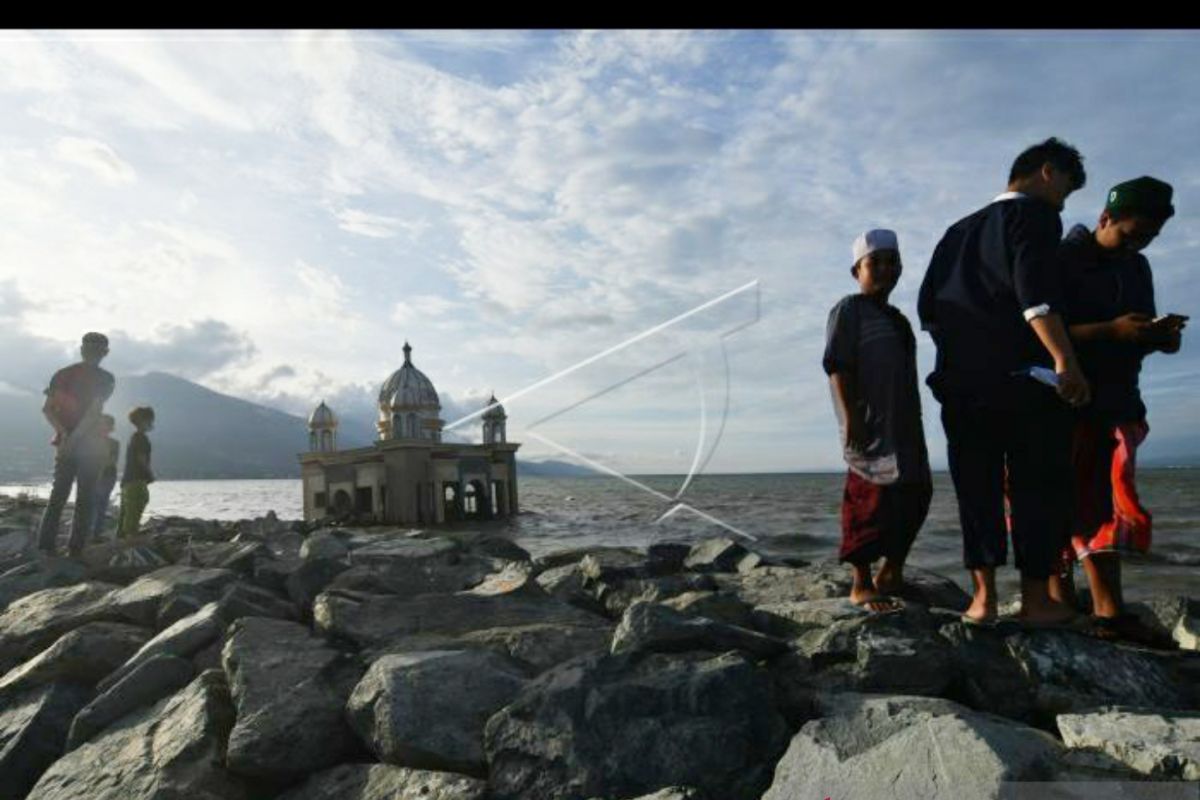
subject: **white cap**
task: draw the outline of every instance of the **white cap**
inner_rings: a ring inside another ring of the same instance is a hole
[[[853,263],[857,264],[862,258],[876,251],[887,249],[899,251],[897,235],[894,231],[887,229],[875,229],[864,232],[857,237],[853,244],[852,250],[853,254]]]

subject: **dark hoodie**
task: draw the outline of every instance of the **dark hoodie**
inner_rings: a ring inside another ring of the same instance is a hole
[[[1139,253],[1122,249],[1106,250],[1096,243],[1093,232],[1082,225],[1075,225],[1058,248],[1065,290],[1065,317],[1068,324],[1104,322],[1134,311],[1156,316],[1151,269],[1147,259]],[[1141,363],[1147,351],[1143,346],[1127,342],[1097,341],[1077,343],[1076,348],[1083,370],[1092,388],[1092,402],[1081,412],[1087,417],[1115,424],[1145,419],[1146,411],[1138,385]]]

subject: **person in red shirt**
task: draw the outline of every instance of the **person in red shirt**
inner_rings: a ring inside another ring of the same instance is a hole
[[[106,447],[101,429],[103,405],[113,392],[115,380],[112,374],[99,367],[99,363],[108,353],[108,340],[103,334],[91,332],[83,336],[80,362],[61,369],[54,374],[45,392],[44,415],[55,431],[51,444],[56,448],[52,491],[37,532],[37,547],[49,556],[55,553],[60,517],[73,486],[76,487],[76,501],[68,547],[71,557],[79,557],[91,527],[97,486],[105,462]]]

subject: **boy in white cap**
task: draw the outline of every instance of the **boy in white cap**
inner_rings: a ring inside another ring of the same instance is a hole
[[[829,314],[823,368],[830,378],[834,404],[841,428],[844,456],[849,468],[843,497],[840,560],[851,565],[853,578],[850,601],[876,612],[897,610],[901,603],[889,595],[902,589],[904,564],[912,543],[927,515],[932,495],[932,483],[922,423],[913,331],[905,316],[887,301],[900,276],[902,267],[896,234],[892,230],[876,229],[861,234],[853,243],[851,275],[859,282],[860,292],[841,299]],[[872,576],[871,566],[882,557],[882,567]]]

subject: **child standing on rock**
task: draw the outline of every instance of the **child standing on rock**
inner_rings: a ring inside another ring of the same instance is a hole
[[[155,480],[150,466],[151,456],[151,446],[147,434],[154,426],[155,415],[152,407],[137,407],[129,413],[128,418],[136,429],[130,438],[126,453],[125,468],[121,485],[121,505],[117,535],[118,539],[131,538],[137,535],[141,518],[149,499],[148,484]]]
[[[841,423],[844,455],[849,468],[843,497],[841,561],[849,563],[854,573],[850,601],[876,612],[893,611],[901,607],[900,601],[888,595],[902,589],[904,562],[928,511],[933,493],[921,415],[913,330],[902,312],[887,302],[901,275],[902,266],[895,232],[877,228],[859,236],[853,246],[854,263],[850,271],[859,284],[860,292],[841,299],[829,314],[823,368],[830,378],[835,410]],[[871,574],[872,563],[883,558],[879,572]]]
[[[116,482],[120,448],[120,444],[113,436],[116,421],[110,414],[102,414],[101,419],[101,430],[106,456],[96,488],[91,535],[92,541],[97,542],[101,540],[101,536],[112,492]]]

